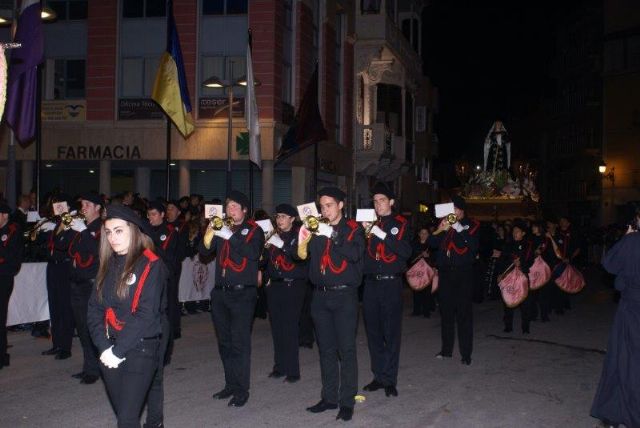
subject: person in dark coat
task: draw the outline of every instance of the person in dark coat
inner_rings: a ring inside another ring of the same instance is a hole
[[[626,235],[605,254],[602,264],[609,273],[616,275],[615,287],[621,294],[618,308],[612,325],[605,359],[599,384],[591,409],[591,415],[603,421],[606,425],[615,426],[622,424],[627,427],[640,427],[640,331],[638,327],[640,323],[640,233],[633,231],[630,226]]]
[[[116,413],[118,427],[139,427],[141,412],[154,378],[162,366],[162,339],[164,326],[168,324],[166,310],[166,289],[169,273],[162,260],[154,251],[153,242],[149,235],[148,225],[132,210],[125,206],[109,206],[101,234],[100,251],[100,263],[94,288],[88,306],[87,321],[91,337],[100,355],[100,367],[108,395]]]
[[[7,333],[6,326],[9,300],[13,290],[14,284],[14,277],[19,272],[22,260],[22,235],[19,226],[15,223],[9,221],[9,216],[11,211],[8,205],[0,203],[0,368],[10,365],[10,357],[7,351]]]
[[[422,290],[412,290],[413,300],[413,305],[412,316],[423,316],[426,318],[430,318],[431,312],[435,310],[435,300],[430,288],[428,287]],[[417,231],[415,239],[412,242],[412,249],[411,264],[415,264],[419,259],[423,258],[431,265],[433,258],[427,240],[430,235],[429,228],[424,226]]]

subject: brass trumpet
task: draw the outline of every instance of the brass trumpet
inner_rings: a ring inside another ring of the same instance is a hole
[[[317,234],[319,227],[320,223],[322,223],[329,224],[329,220],[325,218],[321,217],[309,216],[303,220],[303,225],[312,233]]]
[[[378,224],[379,222],[379,218],[375,221],[370,223],[365,229],[365,236],[368,240],[371,236],[371,232],[374,226]]]
[[[74,215],[71,214],[67,212],[60,215],[61,222],[65,230],[68,230],[71,226],[73,220],[78,219],[85,221],[85,217],[82,213],[78,213]]]
[[[225,225],[230,228],[233,226],[233,219],[230,217],[222,218],[218,216],[213,216],[210,220],[209,227],[214,230],[218,231],[222,229]]]
[[[452,226],[459,221],[455,213],[449,213],[445,218],[448,224],[451,226]],[[444,230],[436,230],[438,231],[434,232],[434,235],[437,235],[443,231]]]

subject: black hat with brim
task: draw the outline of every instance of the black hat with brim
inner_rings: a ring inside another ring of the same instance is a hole
[[[345,200],[346,196],[345,192],[344,192],[340,189],[336,187],[323,187],[318,193],[318,197],[327,196],[332,197],[338,201],[342,202]]]
[[[11,209],[8,205],[4,203],[0,203],[0,213],[11,214],[12,210]]]
[[[146,209],[150,210],[154,209],[161,213],[166,211],[166,208],[164,204],[160,201],[155,200],[157,201],[152,201],[148,204],[148,208]]]
[[[249,201],[248,197],[243,193],[239,191],[235,190],[232,190],[227,196],[227,201],[231,200],[239,204],[244,208],[248,208],[250,204]]]
[[[285,214],[291,217],[295,217],[298,215],[297,211],[294,207],[289,204],[282,203],[277,206],[276,205],[275,212],[278,214]]]
[[[151,229],[149,223],[144,219],[139,216],[130,208],[126,206],[122,205],[109,205],[106,209],[106,216],[105,220],[114,219],[120,219],[136,225],[142,232],[150,236],[151,234]]]
[[[458,195],[455,195],[451,197],[451,201],[453,202],[455,208],[457,208],[464,211],[466,208],[466,203],[465,199]]]
[[[85,200],[94,204],[104,206],[104,202],[98,193],[92,192],[87,192],[89,193],[82,194],[80,197],[81,200]]]
[[[376,195],[377,194],[381,194],[385,196],[389,199],[395,199],[395,196],[393,190],[388,187],[385,183],[379,182],[372,187],[371,192],[372,196]]]

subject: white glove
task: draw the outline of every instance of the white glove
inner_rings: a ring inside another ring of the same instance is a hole
[[[42,225],[40,229],[44,232],[48,232],[53,230],[56,228],[56,224],[55,223],[51,221],[47,221]]]
[[[385,232],[380,228],[376,225],[374,225],[371,229],[371,234],[375,235],[377,237],[381,240],[384,240],[388,234]]]
[[[76,218],[77,219],[73,219],[70,228],[77,232],[81,232],[87,229],[87,228],[83,220]]]
[[[280,238],[278,234],[275,234],[271,236],[267,242],[267,244],[273,245],[274,246],[278,248],[282,248],[284,245],[284,241]]]
[[[225,226],[224,226],[218,231],[216,231],[216,235],[225,240],[229,240],[233,233],[229,227]]]
[[[115,369],[127,358],[120,358],[114,355],[112,349],[113,345],[107,349],[101,354],[100,359],[101,361],[106,367]]]
[[[330,239],[331,239],[333,231],[333,227],[325,223],[319,223],[318,232],[319,236],[324,236]]]
[[[455,231],[456,229],[456,232],[460,233],[465,230],[469,228],[469,226],[464,226],[462,225],[458,222],[457,222],[452,225],[452,227]]]

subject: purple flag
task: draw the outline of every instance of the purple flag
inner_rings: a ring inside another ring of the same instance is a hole
[[[23,0],[21,13],[18,19],[14,41],[22,44],[21,48],[15,49],[11,54],[8,73],[6,118],[8,124],[14,132],[16,138],[22,146],[26,146],[35,138],[36,130],[37,72],[37,67],[44,59],[44,40],[41,19],[41,6],[39,0]]]

